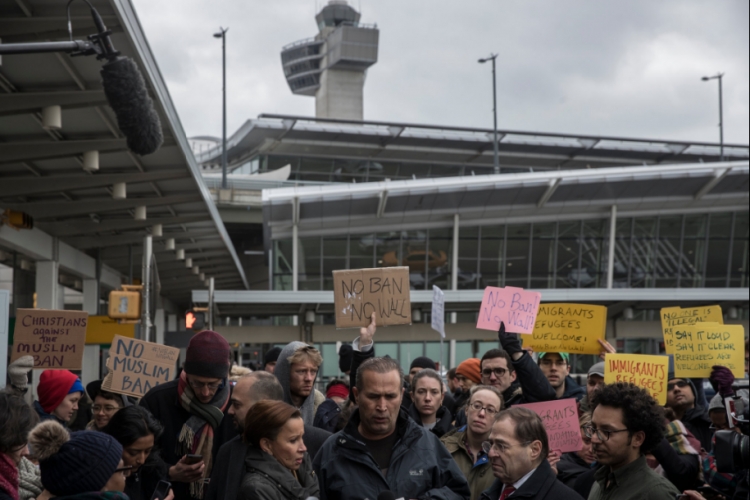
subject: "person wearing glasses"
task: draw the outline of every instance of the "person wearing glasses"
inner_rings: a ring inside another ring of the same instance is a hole
[[[124,493],[126,478],[132,467],[125,466],[122,457],[122,447],[113,437],[101,432],[91,431],[82,431],[70,433],[60,424],[52,419],[39,424],[31,430],[28,440],[29,446],[39,461],[42,483],[45,489],[39,498],[65,500],[71,499],[90,500],[102,499],[113,500],[129,500]]]
[[[595,481],[587,500],[673,500],[679,491],[667,478],[658,474],[649,467],[645,455],[658,446],[663,439],[666,428],[664,411],[645,389],[626,383],[608,384],[596,391],[591,401],[593,410],[591,424],[583,429],[584,435],[590,439],[598,463],[602,466],[595,472]]]
[[[0,500],[10,500],[19,497],[19,466],[29,453],[27,439],[29,432],[40,419],[35,411],[19,396],[8,393],[0,393]]]
[[[443,436],[441,440],[468,481],[471,491],[471,500],[477,500],[483,492],[492,485],[494,478],[487,454],[483,450],[482,445],[488,438],[496,415],[503,407],[503,399],[499,390],[495,387],[484,385],[477,385],[471,389],[466,411],[467,424]]]
[[[677,378],[670,371],[667,389],[667,401],[666,406],[674,411],[677,420],[681,421],[685,426],[700,442],[702,447],[707,450],[711,450],[712,438],[714,432],[711,428],[711,421],[708,415],[707,407],[700,404],[703,394],[699,396],[697,387],[691,379]]]
[[[93,401],[92,412],[93,417],[86,427],[86,430],[102,430],[108,423],[117,411],[132,404],[129,400],[127,396],[113,393],[108,391],[102,390],[102,380],[97,380],[86,384],[86,391],[89,398]]]
[[[495,480],[489,489],[480,495],[481,500],[514,500],[518,499],[539,500],[584,500],[581,496],[558,480],[547,459],[549,452],[548,435],[542,419],[534,412],[526,408],[516,406],[502,411],[496,417],[488,439],[483,444],[483,448],[489,459]]]
[[[232,389],[227,380],[230,367],[231,348],[225,338],[213,331],[203,331],[193,335],[188,344],[183,370],[178,379],[155,386],[141,399],[140,405],[147,409],[164,427],[164,431],[156,443],[162,453],[162,457],[169,467],[168,480],[171,481],[176,500],[202,499],[205,486],[205,479],[209,477],[219,448],[237,435],[232,417],[227,414]]]

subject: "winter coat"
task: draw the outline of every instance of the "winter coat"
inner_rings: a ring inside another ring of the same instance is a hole
[[[438,410],[436,415],[437,419],[436,425],[429,430],[439,438],[454,429],[452,423],[453,419],[451,414],[445,406],[441,406]],[[420,415],[413,404],[409,409],[407,413],[414,421],[414,422],[423,427]]]
[[[713,434],[714,430],[710,428],[712,423],[708,416],[708,412],[706,408],[701,406],[696,406],[686,412],[681,420],[685,427],[700,441],[702,449],[711,450]]]
[[[466,426],[459,429],[454,430],[442,437],[441,441],[452,456],[454,460],[468,481],[471,492],[471,499],[476,500],[480,498],[481,493],[488,489],[493,483],[495,479],[487,455],[484,454],[474,463],[469,454],[464,443],[466,435]]]
[[[579,494],[558,481],[547,460],[545,458],[528,480],[517,490],[511,494],[510,498],[514,500],[528,499],[531,500],[584,500]],[[490,488],[481,495],[481,500],[498,500],[504,485],[501,480],[496,479]]]
[[[560,399],[570,399],[572,398],[578,401],[582,400],[587,394],[586,389],[578,384],[570,375],[565,378],[565,390],[563,395]]]
[[[334,432],[341,412],[341,406],[331,399],[326,399],[317,409],[313,423],[314,427],[330,432]]]
[[[318,497],[320,488],[308,454],[306,454],[295,478],[290,471],[283,466],[271,455],[254,446],[249,446],[247,451],[244,463],[246,471],[242,481],[241,491],[238,500],[305,500],[310,497]]]
[[[152,453],[141,467],[135,472],[129,475],[126,480],[126,486],[124,491],[131,500],[150,500],[160,480],[169,481],[168,476],[168,467],[160,458]]]
[[[296,350],[307,345],[306,343],[294,341],[288,344],[284,347],[279,355],[276,366],[274,369],[274,374],[280,382],[284,392],[284,401],[289,404],[296,407],[292,401],[290,389],[290,383],[291,367],[288,358],[292,356]],[[313,425],[315,414],[315,390],[312,390],[299,409],[305,424]]]
[[[62,426],[67,428],[67,423],[56,416],[56,415],[46,412],[38,401],[35,400],[33,403],[33,407],[39,417],[40,423],[49,420],[53,420],[61,424]]]
[[[321,487],[320,500],[375,500],[381,492],[391,491],[396,498],[414,499],[469,500],[470,491],[466,480],[455,462],[436,436],[419,426],[401,410],[396,425],[397,436],[387,474],[385,478],[365,444],[353,437],[360,422],[359,410],[355,410],[346,428],[328,439],[314,460],[314,465]]]
[[[564,453],[557,465],[558,475],[557,473],[557,478],[567,486],[573,489],[576,481],[578,477],[592,469],[592,466],[588,464],[575,453],[571,452],[572,453]]]

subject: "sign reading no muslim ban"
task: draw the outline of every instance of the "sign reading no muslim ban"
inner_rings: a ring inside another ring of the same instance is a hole
[[[607,353],[605,359],[605,372],[604,383],[609,384],[619,382],[631,383],[647,390],[654,399],[662,406],[667,402],[667,390],[669,357],[665,356]]]
[[[561,400],[551,401],[540,403],[522,404],[517,406],[528,408],[538,414],[541,418],[547,431],[550,451],[559,451],[563,453],[579,451],[583,448],[578,412],[577,403],[574,398]]]
[[[81,370],[88,318],[88,313],[80,311],[31,309],[18,309],[17,312],[11,362],[25,355],[32,355],[34,359],[34,368],[43,369],[58,369]]]
[[[337,328],[363,327],[370,324],[372,312],[376,313],[376,326],[405,325],[411,324],[411,313],[409,271],[409,267],[387,267],[367,269],[333,271],[334,291],[334,300]]]
[[[550,303],[540,305],[532,336],[526,336],[522,337],[524,347],[531,347],[536,352],[566,352],[578,354],[599,354],[602,348],[598,340],[605,340],[607,310],[606,306],[580,304]]]
[[[744,335],[744,325],[725,325],[717,323],[697,323],[680,328],[675,328],[674,337],[674,346],[675,376],[689,378],[709,378],[713,366],[718,365],[729,368],[737,378],[744,378],[745,366],[744,358],[745,354]]]
[[[486,287],[482,301],[476,328],[495,331],[499,330],[501,322],[505,322],[505,329],[507,333],[532,334],[541,300],[541,293],[533,292],[514,287],[499,288],[495,287]]]
[[[151,388],[174,379],[176,374],[176,363],[179,357],[179,349],[177,348],[115,335],[106,366],[110,372],[105,378],[102,388],[108,391],[133,396],[139,398],[145,395]]]
[[[665,350],[667,354],[675,354],[674,345],[675,340],[674,333],[676,329],[683,329],[687,326],[705,322],[711,322],[723,324],[723,316],[721,307],[717,305],[691,308],[672,307],[666,308],[662,308],[660,312],[665,346]]]

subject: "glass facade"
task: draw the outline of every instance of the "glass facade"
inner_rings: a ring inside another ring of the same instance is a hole
[[[513,286],[538,289],[567,288],[605,288],[607,279],[607,258],[609,251],[609,219],[534,223],[474,227],[461,227],[459,231],[457,289],[482,289],[488,286]],[[748,212],[631,218],[617,218],[613,286],[617,288],[697,288],[748,287]],[[304,238],[299,240],[299,290],[332,290],[332,270],[408,265],[412,290],[426,290],[435,285],[451,290],[452,228],[442,228],[358,235]],[[274,244],[274,290],[289,290],[292,286],[292,240],[276,240]]]

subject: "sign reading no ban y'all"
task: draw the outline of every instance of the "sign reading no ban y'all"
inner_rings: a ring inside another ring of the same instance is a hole
[[[486,287],[484,293],[482,303],[480,307],[477,328],[487,330],[498,331],[502,322],[505,324],[506,333],[532,334],[534,328],[541,299],[541,293],[528,291],[515,287],[498,288],[494,287]]]
[[[102,388],[108,391],[140,398],[144,396],[151,388],[174,379],[176,374],[176,363],[179,357],[179,349],[177,348],[115,335],[109,357],[106,364],[110,372],[105,378]]]
[[[370,324],[372,313],[376,313],[376,326],[403,325],[411,325],[411,313],[409,267],[395,267],[333,271],[336,328],[366,327]]]
[[[82,311],[31,309],[17,309],[11,363],[24,355],[34,356],[34,369],[58,369],[81,370],[88,320],[88,314]]]

